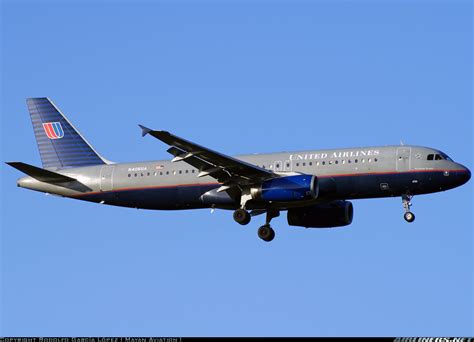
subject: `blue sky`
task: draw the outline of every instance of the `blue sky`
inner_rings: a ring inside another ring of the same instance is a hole
[[[24,98],[49,96],[103,156],[117,162],[170,158],[163,143],[141,137],[137,123],[168,131],[229,154],[404,143],[435,147],[473,169],[472,113],[472,3],[451,1],[311,2],[197,2],[42,2],[2,1],[2,92],[1,111],[2,161],[15,160],[41,165]],[[231,212],[205,210],[173,212],[147,211],[105,206],[59,198],[17,188],[18,172],[4,165],[1,172],[2,273],[1,335],[175,335],[184,336],[339,335],[473,336],[473,244],[472,183],[447,192],[415,197],[413,209],[418,218],[411,226],[405,222],[400,198],[354,201],[355,214],[352,226],[331,230],[288,227],[285,215],[273,221],[277,236],[270,245],[259,240],[255,233],[263,218],[257,217],[246,228],[234,223]]]

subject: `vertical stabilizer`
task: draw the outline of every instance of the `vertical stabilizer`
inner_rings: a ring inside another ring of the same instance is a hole
[[[30,98],[26,100],[31,118],[35,135],[39,150],[42,162],[44,168],[50,169],[67,168],[106,164],[104,160],[80,134],[69,121],[52,102],[47,98]]]

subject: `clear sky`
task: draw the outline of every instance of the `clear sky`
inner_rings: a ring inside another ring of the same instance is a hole
[[[41,166],[25,101],[27,97],[50,97],[104,157],[119,162],[170,158],[163,143],[140,135],[139,123],[158,129],[166,129],[195,142],[229,154],[405,143],[436,147],[473,170],[472,74],[472,3],[451,1],[342,2],[247,1],[229,2],[43,2],[3,1],[1,19],[2,61],[1,125],[2,161],[22,161]],[[245,228],[233,222],[232,212],[203,210],[174,212],[148,211],[106,206],[54,197],[15,187],[19,172],[2,164],[2,304],[1,335],[241,335],[444,335],[473,335],[473,182],[447,192],[415,197],[413,210],[417,218],[413,225],[405,222],[400,198],[354,201],[355,214],[352,226],[329,230],[288,227],[285,214],[272,222],[278,236],[268,245],[255,234],[264,217],[257,217]]]

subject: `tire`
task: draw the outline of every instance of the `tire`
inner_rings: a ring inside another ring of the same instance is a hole
[[[404,219],[408,222],[410,223],[414,221],[415,220],[415,216],[411,211],[410,213],[409,211],[404,214]]]
[[[268,225],[262,225],[258,230],[258,237],[267,242],[269,242],[273,240],[275,236],[275,233],[273,229]]]
[[[233,217],[236,222],[242,225],[246,225],[250,222],[251,218],[250,214],[245,210],[243,209],[238,209],[234,211]]]

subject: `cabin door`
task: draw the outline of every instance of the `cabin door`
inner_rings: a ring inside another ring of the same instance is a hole
[[[108,166],[104,166],[101,168],[100,177],[100,191],[109,191],[113,189],[113,172],[115,167],[110,165],[106,165]]]
[[[410,170],[410,160],[411,148],[409,147],[400,147],[398,148],[397,149],[397,153],[396,170],[401,172]]]

